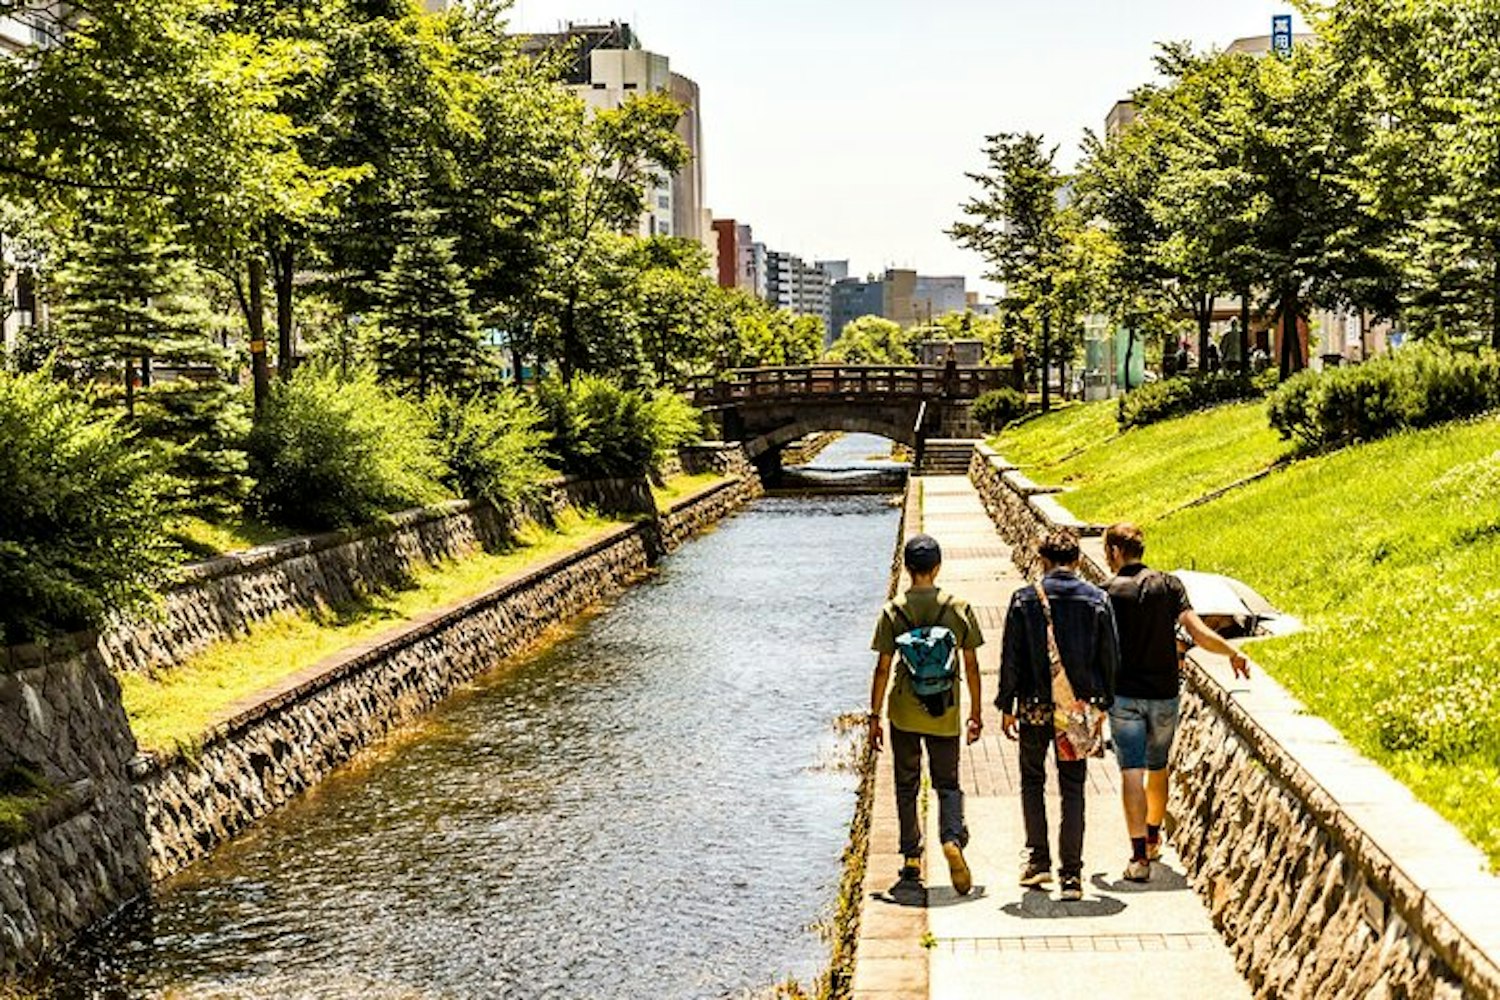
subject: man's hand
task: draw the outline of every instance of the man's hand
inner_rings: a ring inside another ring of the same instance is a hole
[[[971,745],[976,742],[981,737],[983,729],[983,722],[979,715],[975,714],[968,719],[967,728],[966,742]]]
[[[1009,714],[1003,714],[1002,719],[1002,733],[1009,739],[1014,740],[1018,740],[1018,721],[1016,716]]]
[[[1229,658],[1233,673],[1236,678],[1247,680],[1250,678],[1250,674],[1249,663],[1246,657],[1238,651],[1234,651]]]
[[[881,716],[872,713],[869,717],[868,737],[869,743],[874,752],[878,753],[882,751],[884,740],[884,731]]]

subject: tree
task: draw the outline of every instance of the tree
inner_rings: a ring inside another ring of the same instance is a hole
[[[435,387],[451,392],[471,386],[486,362],[476,321],[470,308],[470,291],[455,257],[453,238],[438,235],[439,217],[433,211],[405,212],[400,228],[404,234],[391,263],[369,291],[375,309],[372,351],[381,378],[406,383],[423,399]]]
[[[981,193],[962,206],[965,214],[975,221],[955,223],[947,232],[961,245],[980,254],[991,268],[985,277],[1005,285],[1007,296],[1040,308],[1043,410],[1050,408],[1050,376],[1052,311],[1049,303],[1061,245],[1058,198],[1065,182],[1054,166],[1056,148],[1045,149],[1042,137],[1028,133],[990,135],[985,150],[989,166],[985,172],[967,174],[979,187]]]
[[[830,361],[847,364],[905,365],[913,364],[916,359],[908,344],[908,333],[896,322],[875,316],[863,316],[845,325],[843,332],[827,351],[826,358]]]
[[[641,265],[635,280],[635,305],[643,352],[648,360],[657,385],[672,386],[683,376],[703,373],[712,366],[713,331],[723,325],[724,300],[715,282],[707,276],[707,253],[698,242],[656,236],[641,243],[636,251]]]
[[[62,294],[55,316],[62,362],[73,365],[80,377],[114,384],[101,398],[121,407],[141,446],[164,453],[167,470],[177,478],[181,502],[194,510],[215,511],[242,498],[248,487],[242,437],[248,428],[236,394],[223,375],[229,355],[217,340],[218,323],[208,307],[201,276],[184,255],[183,247],[167,240],[176,230],[150,217],[140,218],[125,207],[104,203],[66,249],[67,256],[56,278]]]

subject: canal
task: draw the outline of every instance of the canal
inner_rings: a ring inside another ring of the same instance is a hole
[[[835,724],[867,699],[871,623],[886,586],[898,515],[888,496],[764,499],[666,560],[658,572],[538,654],[498,668],[387,743],[357,759],[303,798],[163,886],[154,900],[71,957],[54,982],[59,996],[212,998],[690,998],[747,996],[789,976],[811,983],[829,959],[817,926],[833,912],[855,789],[850,746]]]

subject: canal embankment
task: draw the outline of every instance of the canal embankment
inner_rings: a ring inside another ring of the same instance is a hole
[[[1315,716],[1274,679],[1259,672],[1251,683],[1236,681],[1222,659],[1193,649],[1184,668],[1183,721],[1174,751],[1169,832],[1188,875],[1256,995],[1296,997],[1390,995],[1429,997],[1500,997],[1500,887],[1483,852],[1384,770],[1357,752],[1331,725]],[[1013,547],[1018,565],[1029,570],[1040,533],[1063,526],[1084,534],[1083,574],[1099,582],[1107,576],[1100,527],[1070,513],[1056,488],[1033,483],[993,449],[979,448],[969,473],[1001,537]]]
[[[69,954],[52,981],[59,993],[144,997],[574,997],[601,1000],[761,996],[776,983],[815,981],[829,965],[828,919],[833,918],[858,785],[845,718],[868,695],[870,610],[886,592],[897,512],[886,497],[763,498],[695,540],[558,637],[486,671],[288,804],[156,888],[149,906],[136,907]]]
[[[140,754],[121,701],[117,672],[162,670],[260,620],[308,606],[329,607],[379,581],[399,579],[419,562],[459,558],[514,530],[481,505],[457,504],[402,515],[366,530],[285,542],[190,569],[156,620],[126,625],[106,636],[7,650],[0,676],[0,771],[35,773],[51,798],[0,849],[0,973],[24,969],[74,936],[312,786],[354,753],[429,708],[499,657],[518,654],[551,627],[619,592],[668,552],[760,491],[751,466],[730,449],[701,449],[689,458],[697,468],[721,471],[727,477],[682,498],[649,519],[621,526],[580,549],[500,581],[477,597],[432,612],[303,670],[225,712],[195,740],[175,750]],[[570,484],[555,503],[651,504],[650,492],[641,484]]]

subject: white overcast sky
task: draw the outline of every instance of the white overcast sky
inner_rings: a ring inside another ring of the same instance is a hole
[[[965,274],[974,288],[984,265],[944,235],[972,187],[963,172],[981,167],[984,136],[1001,131],[1038,131],[1060,146],[1059,163],[1071,166],[1083,128],[1099,130],[1112,103],[1151,77],[1156,42],[1173,39],[1221,48],[1237,37],[1269,33],[1273,14],[1291,12],[1290,4],[1250,0],[611,0],[518,0],[511,13],[517,31],[554,30],[565,21],[629,21],[647,49],[669,56],[674,70],[698,81],[702,95],[708,204],[716,215],[750,223],[769,246],[815,259],[851,259],[855,274],[908,266],[929,274]]]

